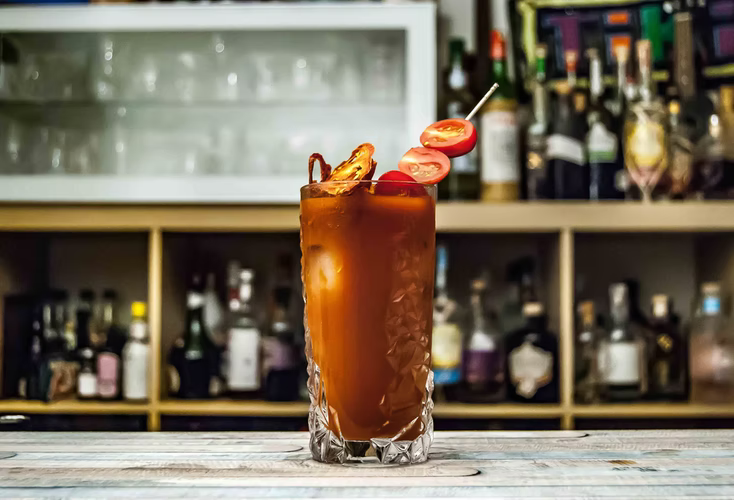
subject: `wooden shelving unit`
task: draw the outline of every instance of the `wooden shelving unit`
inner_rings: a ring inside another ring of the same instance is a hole
[[[559,202],[555,203],[482,204],[478,203],[440,203],[437,208],[437,230],[438,234],[459,233],[487,234],[497,238],[519,233],[552,240],[549,264],[554,276],[548,286],[548,308],[559,335],[561,362],[561,401],[556,405],[515,405],[436,404],[436,418],[536,419],[559,419],[563,428],[573,428],[577,419],[625,419],[734,418],[734,405],[712,406],[681,403],[650,403],[585,406],[573,403],[573,384],[574,286],[580,252],[594,251],[596,247],[582,248],[588,238],[623,238],[627,235],[644,238],[726,238],[733,233],[728,247],[718,245],[703,257],[698,257],[701,276],[720,275],[726,286],[734,290],[734,210],[734,203],[718,202],[657,203],[648,205],[630,202],[588,203]],[[296,233],[299,228],[299,209],[296,205],[266,206],[210,205],[206,206],[134,205],[0,204],[0,236],[12,237],[32,233],[56,234],[89,233],[109,235],[139,235],[140,245],[147,244],[147,294],[152,352],[151,382],[153,399],[145,404],[138,404],[68,401],[50,404],[24,401],[0,401],[0,413],[117,414],[147,414],[149,430],[160,430],[161,415],[271,416],[302,417],[308,412],[305,403],[274,403],[258,401],[182,401],[162,399],[162,358],[159,354],[166,348],[162,329],[165,291],[164,239],[179,233]],[[0,251],[0,294],[6,293],[17,269],[5,276]]]

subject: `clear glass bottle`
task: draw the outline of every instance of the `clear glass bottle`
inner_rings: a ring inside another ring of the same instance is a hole
[[[547,47],[540,43],[536,48],[536,74],[533,86],[533,120],[527,131],[526,169],[527,197],[532,200],[549,199],[554,199],[554,180],[547,161],[547,143],[549,127],[548,106],[548,98],[546,86],[546,67]]]
[[[624,154],[625,166],[631,179],[641,191],[643,200],[648,201],[652,200],[652,192],[656,185],[668,168],[668,126],[667,113],[664,105],[656,96],[655,84],[652,78],[651,44],[649,40],[639,40],[636,45],[637,50],[639,85],[639,98],[628,107],[624,128]]]
[[[692,141],[693,133],[691,129],[681,118],[680,102],[674,99],[669,102],[668,107],[670,130],[670,139],[669,143],[670,147],[670,185],[668,189],[671,197],[675,199],[685,198],[689,193],[689,189],[693,176],[694,145]]]
[[[436,249],[436,263],[435,292],[433,316],[432,355],[432,365],[434,373],[434,383],[436,387],[436,399],[442,399],[453,400],[458,399],[458,387],[461,380],[462,354],[462,334],[457,322],[457,303],[449,297],[447,287],[448,251],[445,245],[438,245]]]
[[[685,352],[684,341],[679,327],[674,320],[670,298],[662,293],[652,297],[652,318],[650,322],[651,336],[649,376],[649,387],[648,398],[662,400],[679,400],[685,397]]]
[[[525,319],[525,325],[516,331],[509,333],[506,339],[507,363],[507,398],[514,401],[533,403],[557,403],[559,396],[558,342],[556,336],[547,329],[547,322],[543,306],[540,302],[529,302],[524,305],[523,312]]]
[[[694,152],[694,185],[698,196],[704,199],[727,199],[734,193],[734,189],[730,189],[726,184],[726,174],[734,165],[728,164],[725,155],[725,142],[718,114],[712,114],[709,118],[708,132],[697,142]]]
[[[229,324],[227,350],[227,366],[225,378],[229,394],[234,397],[245,398],[253,398],[259,394],[261,387],[261,362],[260,355],[262,340],[262,335],[254,316],[253,305],[255,272],[251,269],[242,269],[239,273],[239,278],[236,297],[230,299]]]
[[[636,323],[630,321],[629,289],[625,283],[617,283],[610,286],[610,297],[611,327],[599,340],[598,359],[600,396],[604,399],[610,401],[632,401],[639,400],[646,391],[647,385],[646,370],[647,366],[646,345],[644,334]]]
[[[596,325],[595,307],[593,301],[585,301],[578,304],[579,329],[576,336],[574,349],[575,391],[577,402],[586,404],[596,402],[598,398],[598,354],[597,354],[599,335]]]
[[[463,65],[464,51],[464,39],[450,39],[449,48],[450,66],[446,86],[446,106],[445,117],[464,119],[473,108],[475,101],[469,90],[469,80]],[[475,200],[479,198],[480,186],[478,149],[476,148],[467,154],[452,159],[451,169],[448,175],[438,186],[438,199],[467,200]],[[473,120],[475,127],[477,127],[477,120]]]
[[[491,315],[485,312],[485,302],[487,290],[487,279],[480,278],[472,281],[470,302],[471,308],[471,326],[464,352],[464,384],[465,390],[461,400],[470,402],[485,403],[502,401],[505,397],[504,341]]]
[[[123,382],[122,386],[123,398],[130,401],[144,401],[148,399],[149,372],[150,360],[150,348],[148,342],[148,326],[146,318],[147,308],[145,302],[132,302],[131,311],[132,318],[129,330],[129,339],[123,350]]]
[[[701,295],[695,317],[693,321],[690,336],[689,358],[690,380],[690,401],[699,403],[728,404],[734,400],[734,339],[730,322],[722,313],[721,289],[719,283],[703,283],[701,287]]]
[[[97,375],[95,371],[95,359],[94,352],[91,348],[87,347],[80,350],[81,367],[77,379],[77,395],[79,399],[93,399],[98,396],[97,383]]]

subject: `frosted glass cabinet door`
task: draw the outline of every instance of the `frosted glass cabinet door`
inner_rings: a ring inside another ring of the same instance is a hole
[[[307,182],[307,159],[312,152],[321,152],[332,165],[344,160],[356,146],[366,141],[376,145],[377,175],[395,167],[402,154],[417,143],[421,130],[436,118],[435,7],[431,4],[360,4],[334,3],[273,5],[146,5],[3,8],[0,18],[0,201],[67,202],[122,202],[281,203],[298,201],[298,188]]]

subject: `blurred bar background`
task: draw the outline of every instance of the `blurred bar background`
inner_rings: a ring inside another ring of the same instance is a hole
[[[439,118],[464,117],[493,81],[501,87],[475,120],[480,139],[475,153],[453,160],[451,174],[439,185],[437,277],[433,351],[437,429],[716,428],[734,423],[734,325],[730,322],[734,263],[734,0],[658,1],[612,0],[442,0],[366,2],[138,2],[128,5],[88,5],[82,2],[0,2],[0,430],[305,430],[308,410],[300,272],[298,188],[307,182],[307,157],[320,151],[331,164],[347,158],[354,146],[367,141],[376,145],[379,174],[393,168],[427,125]]]

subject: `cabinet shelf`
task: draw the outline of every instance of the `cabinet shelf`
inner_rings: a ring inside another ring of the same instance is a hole
[[[150,405],[146,403],[112,402],[68,400],[46,403],[39,401],[13,400],[2,400],[0,403],[0,413],[58,414],[121,414],[140,415],[148,413]]]
[[[567,230],[579,232],[712,232],[734,230],[734,202],[692,202],[643,204],[635,202],[560,202],[491,204],[474,202],[450,202],[437,205],[437,230],[443,232],[506,232],[551,233]],[[233,232],[266,232],[297,231],[299,227],[299,207],[293,204],[269,205],[231,204],[194,206],[190,205],[113,205],[33,204],[7,203],[0,206],[0,230],[20,230],[126,231],[159,229],[174,232],[228,231]],[[93,178],[68,177],[49,180],[57,191],[59,181],[75,183],[77,189],[85,182],[96,182]]]
[[[717,417],[734,417],[734,405],[711,405],[691,403],[628,403],[621,404],[577,405],[572,410],[574,416],[578,418],[590,417],[599,418],[676,418]]]

